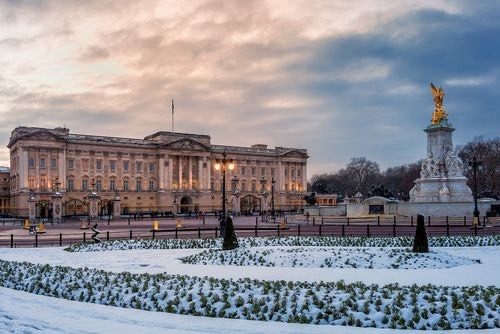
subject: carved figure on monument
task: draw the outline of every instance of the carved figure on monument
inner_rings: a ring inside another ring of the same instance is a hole
[[[431,91],[435,105],[435,110],[433,113],[431,123],[434,125],[440,124],[441,120],[445,119],[446,121],[448,115],[445,110],[443,106],[442,107],[445,94],[443,89],[441,88],[443,87],[436,88],[431,82],[430,87]]]
[[[448,176],[448,177],[459,176],[463,176],[463,164],[459,158],[451,150],[447,152],[445,160],[445,164]]]
[[[440,177],[440,172],[438,163],[434,160],[433,156],[430,152],[427,159],[422,163],[421,178],[425,178]]]

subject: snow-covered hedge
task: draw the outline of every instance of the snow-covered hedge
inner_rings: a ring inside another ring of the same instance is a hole
[[[347,247],[299,247],[245,248],[239,248],[229,251],[224,251],[220,249],[209,249],[193,255],[182,258],[181,262],[191,264],[217,265],[256,266],[279,267],[363,268],[374,269],[414,269],[418,268],[439,269],[471,264],[481,261],[452,255],[442,251],[432,251],[428,253],[414,253],[408,248],[387,248],[365,247],[359,248]]]
[[[499,328],[500,289],[496,287],[444,287],[431,285],[419,286],[400,286],[396,284],[382,286],[359,283],[347,284],[343,281],[314,283],[277,281],[262,281],[247,279],[231,280],[179,275],[115,273],[94,269],[31,264],[26,262],[12,262],[0,260],[0,286],[42,295],[84,302],[88,302],[121,307],[201,316],[287,322],[357,326],[361,327],[439,329]]]
[[[288,246],[315,246],[332,247],[336,246],[349,247],[412,247],[413,241],[413,237],[386,237],[382,238],[378,237],[369,238],[365,237],[326,237],[312,236],[310,237],[251,237],[239,238],[238,241],[241,247]],[[73,252],[86,252],[115,250],[138,249],[157,249],[200,248],[221,248],[221,239],[175,239],[147,240],[143,239],[141,240],[118,240],[105,242],[98,244],[81,244],[70,246],[66,250]],[[493,236],[455,236],[429,237],[429,247],[461,247],[484,246],[495,246],[500,245],[500,235]]]

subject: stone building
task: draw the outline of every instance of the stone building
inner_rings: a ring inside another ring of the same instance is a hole
[[[278,147],[271,149],[262,144],[244,147],[212,145],[210,136],[206,135],[169,132],[160,131],[140,139],[74,134],[67,128],[55,128],[17,127],[11,134],[9,144],[11,165],[10,174],[10,197],[11,213],[17,215],[27,215],[30,193],[36,198],[36,210],[39,217],[51,217],[51,196],[57,189],[63,196],[63,216],[82,215],[87,212],[88,196],[92,188],[100,194],[100,212],[104,214],[111,210],[113,200],[117,193],[121,200],[122,213],[147,212],[153,211],[181,213],[200,210],[206,212],[220,210],[222,205],[222,174],[214,168],[216,160],[221,159],[224,152],[234,161],[236,168],[226,174],[226,186],[228,207],[234,211],[257,211],[270,210],[272,196],[276,210],[302,208],[307,176],[307,151],[302,149]]]
[[[9,213],[10,201],[10,170],[8,167],[0,166],[0,214],[4,215]]]

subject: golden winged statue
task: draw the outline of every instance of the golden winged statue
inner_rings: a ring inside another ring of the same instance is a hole
[[[430,87],[433,98],[435,105],[435,110],[433,113],[431,123],[434,125],[440,124],[441,120],[443,119],[447,119],[448,114],[446,112],[442,105],[443,105],[443,100],[445,95],[444,91],[441,87],[437,88],[431,83],[430,82]]]

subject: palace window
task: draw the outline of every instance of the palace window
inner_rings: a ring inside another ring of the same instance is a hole
[[[117,161],[113,160],[108,161],[110,162],[110,171],[112,172],[116,172],[116,162]]]
[[[136,191],[142,191],[142,180],[136,180]]]
[[[246,166],[241,166],[241,173],[242,175],[246,175]]]
[[[284,176],[288,176],[288,167],[285,167],[284,170]]]
[[[149,183],[149,190],[150,192],[154,191],[154,180],[150,180]]]
[[[82,179],[82,191],[87,191],[88,189],[88,180],[86,179]]]
[[[256,192],[256,182],[254,181],[252,181],[251,187],[251,191],[254,192]]]
[[[35,177],[30,177],[29,180],[29,188],[31,189],[35,189],[36,186]]]
[[[29,168],[35,168],[35,159],[33,158],[29,158]]]
[[[255,176],[256,172],[256,168],[255,167],[251,167],[251,175],[254,176]]]
[[[151,172],[151,173],[155,171],[154,165],[155,167],[154,163],[149,163],[149,172]]]
[[[96,191],[98,191],[98,192],[102,190],[102,181],[101,179],[97,179],[96,182]]]
[[[40,168],[45,169],[46,167],[46,162],[45,158],[41,158],[40,161]]]
[[[137,173],[141,173],[142,171],[142,162],[138,161],[136,163],[136,171]]]
[[[57,169],[57,159],[53,158],[51,160],[51,169]]]
[[[123,161],[123,168],[124,172],[129,172],[129,161]]]
[[[81,164],[82,162],[82,170],[88,170],[89,166],[89,160],[87,159],[82,159]]]
[[[248,191],[247,190],[247,188],[246,181],[242,181],[241,187],[241,191],[244,192]]]
[[[100,171],[98,172],[102,171],[102,160],[96,160],[96,171]]]
[[[69,191],[73,191],[74,189],[74,180],[72,178],[68,178],[67,181],[67,190]]]
[[[300,177],[301,177],[301,169],[297,169],[297,176]]]
[[[261,174],[262,176],[266,175],[266,169],[267,168],[263,167],[261,169]]]
[[[295,170],[293,167],[291,170],[291,176],[294,177],[295,177]]]
[[[40,178],[40,189],[43,190],[47,190],[47,176],[43,175]]]
[[[109,188],[111,191],[115,191],[116,186],[115,184],[115,180],[113,179],[110,180]]]
[[[123,190],[125,191],[129,191],[129,180],[123,180]]]
[[[74,168],[74,159],[68,159],[68,169],[73,170]]]
[[[275,176],[275,168],[271,168],[271,176]]]

